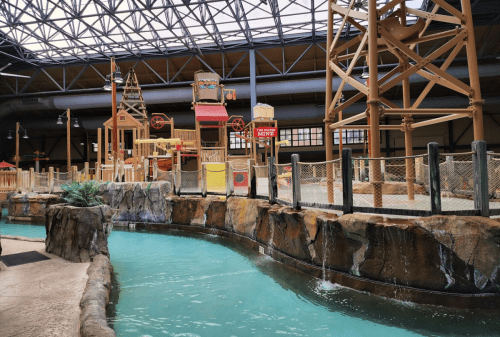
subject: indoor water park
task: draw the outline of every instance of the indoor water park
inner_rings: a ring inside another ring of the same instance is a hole
[[[0,5],[0,186],[0,336],[148,337],[153,336],[498,336],[500,305],[500,136],[500,7],[492,0],[311,0],[79,1],[39,2],[21,0]]]

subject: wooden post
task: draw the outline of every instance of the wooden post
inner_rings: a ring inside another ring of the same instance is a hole
[[[49,194],[52,194],[54,191],[54,169],[53,167],[49,167],[48,180],[49,190]]]
[[[342,181],[343,187],[342,191],[343,197],[343,204],[342,208],[344,214],[349,214],[353,213],[353,197],[352,174],[352,150],[349,148],[344,148],[342,151]]]
[[[16,170],[17,174],[17,181],[16,192],[21,194],[23,186],[22,175],[22,169],[17,168],[19,169]]]
[[[473,116],[474,140],[484,140],[483,119],[483,107],[482,109],[483,102],[481,96],[480,82],[475,39],[475,34],[472,16],[472,12],[470,0],[461,0],[462,8],[467,34],[466,44],[467,58],[467,63],[469,70],[470,85],[472,89],[472,93],[471,102],[475,112]]]
[[[227,198],[233,195],[234,195],[234,178],[233,167],[232,162],[226,162],[226,196]]]
[[[29,173],[30,171],[30,177],[29,192],[34,192],[35,180],[35,173],[34,168],[30,168]]]
[[[56,168],[56,178],[59,182],[60,178],[60,169],[58,168]]]
[[[415,171],[416,183],[421,184],[425,183],[424,182],[423,162],[423,157],[418,157],[416,158],[415,159]]]
[[[95,165],[95,181],[99,182],[102,181],[101,172],[101,166],[99,162],[96,162]]]
[[[247,160],[248,172],[248,198],[252,198],[251,199],[255,198],[256,194],[257,187],[257,183],[255,171],[255,162],[252,158]]]
[[[104,135],[104,162],[107,166],[109,163],[109,139],[108,141],[109,133],[109,129],[106,125]]]
[[[446,180],[446,183],[448,184],[444,185],[448,188],[452,188],[452,186],[456,186],[455,183],[459,177],[457,177],[455,176],[454,167],[455,169],[454,165],[453,156],[446,156],[446,163],[448,176]]]
[[[72,166],[70,170],[71,172],[71,176],[73,181],[77,181],[78,182],[77,172],[77,168],[76,166]]]
[[[371,158],[380,159],[380,143],[379,120],[379,105],[380,101],[379,96],[378,73],[378,53],[377,49],[378,27],[378,13],[376,0],[369,0],[368,5],[368,32],[369,80],[369,98],[368,102],[370,121],[370,140]],[[374,160],[370,166],[373,171],[372,173],[373,181],[370,181],[373,186],[373,201],[374,207],[382,207],[382,185],[380,167],[380,160]]]
[[[300,177],[300,170],[298,162],[299,162],[300,158],[298,154],[292,154],[291,159],[292,177],[293,191],[292,189],[293,195],[293,203],[292,205],[294,209],[299,210],[302,208],[299,204],[301,200]]]
[[[474,195],[474,208],[480,211],[480,215],[484,217],[489,217],[489,194],[488,190],[489,186],[488,181],[487,154],[487,149],[486,142],[482,140],[472,142],[473,160],[473,173]]]
[[[355,181],[360,181],[360,161],[355,161],[354,164],[354,169]],[[352,151],[351,152],[352,154]]]
[[[124,182],[125,180],[125,171],[124,164],[125,166],[124,160],[120,160],[119,163],[119,182]]]
[[[158,177],[158,172],[157,157],[154,157],[153,160],[153,181],[157,181]]]
[[[276,200],[278,192],[277,181],[277,172],[275,164],[275,158],[273,157],[269,157],[267,161],[268,163],[268,174],[269,184],[268,182],[269,190],[269,203],[273,204],[276,203]]]
[[[360,168],[360,179],[361,181],[365,181],[366,175],[365,159],[361,159],[359,162]]]
[[[439,146],[437,142],[432,142],[428,144],[428,150],[429,178],[429,183],[431,207],[431,214],[441,214],[441,196],[440,183],[439,160]]]
[[[97,154],[97,163],[99,166],[100,167],[102,159],[102,155],[101,151],[102,145],[102,133],[101,128],[98,128],[97,131],[97,136],[98,140],[97,141],[98,145]],[[97,170],[96,173],[97,175]]]
[[[90,181],[91,179],[89,177],[89,172],[90,172],[89,168],[89,164],[90,163],[86,162],[84,164],[84,177],[86,181]]]
[[[202,197],[206,197],[207,195],[207,171],[206,173],[207,166],[206,168],[207,164],[206,163],[202,163],[201,172],[201,179],[202,193]]]

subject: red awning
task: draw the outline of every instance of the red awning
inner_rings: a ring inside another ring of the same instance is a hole
[[[197,105],[195,108],[196,121],[228,121],[229,118],[226,110],[224,106],[209,106]]]
[[[3,160],[0,164],[0,168],[6,168],[15,167],[15,165],[13,165],[4,161]]]

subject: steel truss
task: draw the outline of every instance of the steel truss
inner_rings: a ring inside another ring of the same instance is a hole
[[[339,43],[340,34],[332,35],[327,42],[329,55],[327,59],[326,126],[332,130],[341,128],[350,123],[366,119],[368,124],[358,127],[370,130],[369,140],[370,158],[380,158],[379,130],[395,127],[379,125],[379,118],[385,115],[400,115],[404,121],[398,128],[405,133],[406,156],[412,156],[412,131],[417,128],[465,117],[473,118],[475,140],[483,140],[483,113],[471,6],[470,0],[461,0],[461,11],[442,0],[429,0],[435,3],[430,13],[424,11],[406,7],[406,0],[393,0],[382,6],[377,6],[376,0],[369,0],[366,12],[354,11],[356,0],[338,1],[330,0],[331,15],[340,15],[343,19],[343,24],[349,23],[359,28],[361,34],[343,43]],[[419,109],[421,104],[435,85],[440,85],[470,98],[470,106],[465,109]],[[464,46],[466,50],[470,81],[470,86],[445,72]],[[382,207],[382,198],[380,161],[373,161],[371,169],[374,188],[374,207]],[[379,80],[377,66],[381,53],[390,53],[396,56],[400,63]],[[366,96],[367,110],[345,120],[334,121],[341,111]],[[415,74],[419,75],[429,81],[414,103],[410,102],[410,76]],[[369,63],[369,79],[364,84],[352,75],[352,71],[355,64],[364,59]],[[398,106],[389,100],[383,97],[384,93],[402,82],[403,96],[403,107]],[[432,21],[455,25],[457,27],[442,32],[427,34],[427,29]],[[439,41],[428,55],[421,56],[416,49],[417,44],[428,41]],[[328,79],[334,71],[343,80],[333,99],[331,84],[328,88]],[[413,186],[414,176],[411,161],[407,161],[407,178],[409,199],[414,195]],[[343,88],[347,83],[359,92],[343,103],[340,102]],[[440,117],[413,124],[412,115],[424,116],[442,115]],[[422,19],[412,27],[408,27],[406,19],[408,13]],[[431,62],[449,51],[449,55],[439,68]],[[331,131],[326,137],[327,151],[327,160],[332,157],[331,148]],[[342,69],[340,62],[348,60],[352,63],[347,70]],[[357,20],[368,20],[367,28],[360,26]],[[395,9],[393,13],[382,19],[389,9]],[[445,14],[438,14],[439,9],[445,10]],[[442,43],[443,38],[449,38],[447,42]],[[356,51],[349,53],[348,48]]]

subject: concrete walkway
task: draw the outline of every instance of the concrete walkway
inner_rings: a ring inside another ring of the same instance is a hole
[[[45,252],[45,243],[9,239],[1,237],[2,255],[6,255],[35,250],[51,258],[50,260],[9,267],[0,261],[0,336],[5,337],[21,336],[26,337],[66,337],[79,336],[80,316],[81,311],[79,305],[85,286],[87,278],[86,271],[91,263],[72,263],[54,255]]]

